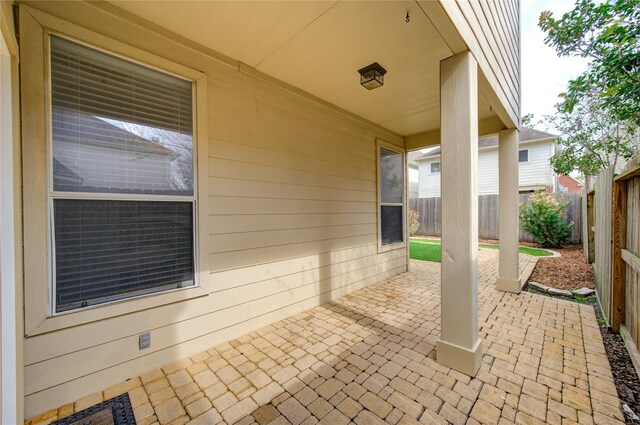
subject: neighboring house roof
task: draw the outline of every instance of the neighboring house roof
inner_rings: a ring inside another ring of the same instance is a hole
[[[79,186],[82,182],[82,178],[76,173],[67,167],[54,157],[53,160],[53,167],[55,171],[54,176],[54,186],[58,186],[63,185],[68,182]]]
[[[556,139],[559,136],[523,126],[519,134],[519,143]],[[498,145],[498,135],[481,136],[478,140],[478,148],[490,148]],[[437,147],[431,151],[415,159],[416,161],[439,156],[441,153],[441,148]]]
[[[64,141],[66,139],[75,142],[81,134],[79,130],[80,126],[91,128],[91,139],[83,139],[82,143],[90,144],[106,148],[114,148],[121,149],[125,146],[135,152],[159,155],[175,155],[175,153],[158,142],[138,136],[115,125],[109,123],[92,115],[69,110],[62,108],[54,108],[53,114],[57,115],[57,119],[53,120],[53,136],[58,140]]]

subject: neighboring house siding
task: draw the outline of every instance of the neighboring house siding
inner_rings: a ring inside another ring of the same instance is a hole
[[[554,175],[548,161],[553,153],[553,143],[549,141],[522,144],[519,149],[529,149],[529,163],[519,163],[519,182],[520,190],[543,189],[547,186],[554,187]],[[498,147],[479,149],[478,158],[478,195],[497,194],[499,191],[499,176],[498,172],[499,164]],[[430,173],[431,163],[440,162],[440,156],[429,159],[419,160],[419,197],[440,197],[440,174]]]
[[[207,74],[208,101],[208,138],[209,158],[198,158],[200,163],[208,161],[209,179],[201,183],[201,195],[208,197],[210,234],[197,235],[208,240],[208,264],[212,291],[210,295],[25,338],[24,343],[27,418],[203,350],[345,294],[407,270],[407,251],[401,248],[379,254],[377,238],[376,143],[377,137],[402,147],[402,138],[250,76],[210,57],[84,5],[81,10],[61,9],[61,16],[113,38]],[[151,349],[138,350],[138,334],[151,330]],[[45,287],[48,282],[27,282]]]
[[[440,173],[434,174],[430,172],[431,164],[435,162],[440,162],[439,157],[438,159],[429,161],[423,161],[419,162],[419,197],[423,198],[426,197],[440,197],[441,186],[440,185]]]
[[[498,193],[499,189],[498,169],[499,165],[498,149],[490,149],[488,150],[480,150],[478,157],[478,194],[480,195],[493,194]]]
[[[409,191],[408,196],[410,199],[419,197],[419,182],[411,181],[409,181]]]
[[[551,186],[555,191],[555,180],[553,171],[548,161],[553,154],[553,143],[549,142],[543,142],[539,143],[530,143],[521,145],[519,149],[529,149],[529,163],[519,163],[519,183],[521,190],[532,189],[542,189],[546,186]]]
[[[455,1],[439,1],[443,7],[478,61],[479,66],[498,96],[506,106],[508,114],[515,123],[519,122],[520,112],[520,41],[519,22],[520,6],[519,1],[514,0],[498,1],[478,1],[459,0]]]
[[[84,186],[93,187],[99,187],[104,185],[104,177],[113,174],[118,174],[117,164],[127,164],[132,163],[136,164],[134,171],[136,175],[128,179],[123,178],[118,175],[113,177],[121,190],[132,190],[136,189],[165,191],[171,189],[170,179],[171,159],[167,154],[142,154],[131,151],[126,151],[83,145],[76,147],[68,143],[58,143],[61,147],[56,154],[56,159],[69,170],[80,178]],[[82,168],[78,166],[76,157],[83,158]]]

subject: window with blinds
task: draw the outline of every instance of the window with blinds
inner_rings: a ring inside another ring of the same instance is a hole
[[[381,246],[391,245],[404,242],[404,167],[403,154],[382,146],[379,147],[379,184],[380,196],[379,215],[380,237]]]
[[[49,192],[52,218],[54,312],[62,312],[166,290],[195,286],[194,225],[195,202],[193,132],[193,83],[108,53],[53,35],[50,39],[51,135],[51,179]]]

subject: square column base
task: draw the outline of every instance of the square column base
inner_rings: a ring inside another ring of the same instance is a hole
[[[472,377],[476,376],[482,362],[483,351],[481,341],[479,338],[471,350],[440,340],[437,341],[436,350],[438,364],[445,366]]]
[[[500,291],[513,293],[518,294],[520,293],[522,288],[521,280],[520,278],[516,279],[517,280],[498,277],[496,283],[496,289]]]

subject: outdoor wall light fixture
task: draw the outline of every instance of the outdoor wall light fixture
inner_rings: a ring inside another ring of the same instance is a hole
[[[369,90],[382,86],[384,83],[384,75],[387,71],[379,64],[376,62],[363,68],[358,71],[361,76],[361,85]]]

